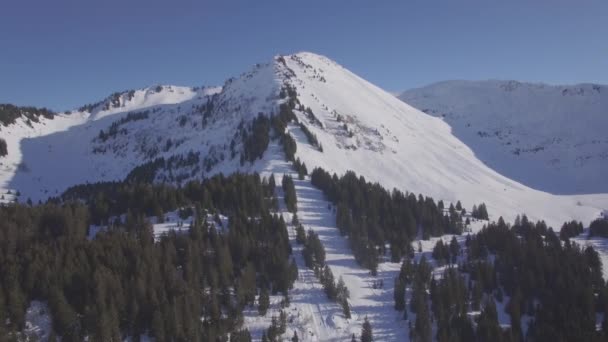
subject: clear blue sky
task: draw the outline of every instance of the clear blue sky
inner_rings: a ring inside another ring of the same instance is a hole
[[[326,55],[363,77],[389,91],[403,90],[446,79],[512,79],[562,84],[585,82],[608,83],[608,1],[563,0],[457,1],[346,1],[336,0],[314,1],[272,1],[258,0],[236,1],[36,0],[2,0],[0,7],[0,102],[45,106],[58,110],[67,109],[98,100],[115,91],[138,88],[153,84],[202,85],[221,85],[226,78],[240,74],[255,63],[269,61],[272,56],[306,50]]]

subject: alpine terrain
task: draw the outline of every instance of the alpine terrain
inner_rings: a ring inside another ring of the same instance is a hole
[[[352,341],[390,341],[551,340],[557,335],[569,340],[601,340],[608,335],[608,291],[602,274],[608,228],[600,217],[608,205],[608,139],[604,129],[608,126],[608,87],[596,85],[556,86],[510,82],[445,82],[393,96],[323,56],[304,52],[277,57],[217,86],[185,87],[165,85],[114,93],[100,102],[59,113],[37,108],[0,105],[0,303],[0,334],[68,340],[108,340]]]
[[[608,185],[605,175],[608,170],[608,142],[605,128],[608,124],[608,87],[595,84],[583,84],[568,86],[554,86],[513,81],[445,81],[417,89],[408,90],[399,95],[400,99],[430,115],[444,119],[452,128],[453,134],[469,146],[482,161],[505,176],[537,189],[557,194],[607,193]]]

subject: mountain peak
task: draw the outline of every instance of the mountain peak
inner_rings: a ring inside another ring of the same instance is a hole
[[[265,174],[290,172],[289,160],[299,159],[310,170],[317,167],[340,174],[353,170],[367,179],[387,187],[423,194],[448,201],[461,200],[469,206],[484,201],[491,212],[510,220],[528,208],[539,209],[528,213],[531,218],[543,218],[560,224],[567,219],[585,219],[597,214],[597,208],[586,204],[576,205],[577,199],[537,191],[510,179],[490,168],[466,145],[453,134],[452,129],[445,121],[425,114],[358,76],[326,57],[308,52],[275,56],[270,63],[256,65],[250,70],[226,81],[221,88],[197,88],[170,86],[157,86],[117,93],[73,116],[61,115],[46,126],[39,125],[27,130],[17,126],[7,130],[8,160],[6,168],[0,170],[0,186],[6,189],[18,189],[34,201],[58,195],[69,186],[89,182],[117,180],[136,174],[151,181],[181,184],[188,180],[205,178],[218,173],[257,172]],[[534,203],[551,203],[541,208]]]

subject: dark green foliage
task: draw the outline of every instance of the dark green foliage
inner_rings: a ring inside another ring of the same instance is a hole
[[[447,263],[451,260],[450,256],[450,252],[449,248],[447,244],[444,244],[442,239],[439,239],[433,249],[432,256],[438,263],[440,265]]]
[[[8,154],[8,150],[6,141],[2,138],[0,138],[0,157],[6,156]]]
[[[296,226],[296,242],[299,244],[304,244],[306,241],[306,232],[303,226],[303,225],[298,223]]]
[[[140,112],[130,112],[124,117],[118,120],[113,122],[108,129],[108,131],[101,130],[98,136],[98,139],[103,142],[104,142],[111,138],[115,138],[119,134],[126,135],[128,132],[126,128],[119,128],[122,126],[130,122],[144,120],[149,117],[149,111],[144,111]]]
[[[131,181],[131,175],[127,176],[128,182],[105,182],[75,186],[68,189],[61,197],[62,201],[80,200],[86,202],[90,209],[91,219],[94,224],[104,223],[112,216],[116,216],[124,213],[124,208],[128,208],[133,217],[144,216],[155,216],[159,212],[168,212],[197,203],[203,207],[215,212],[219,211],[229,216],[239,214],[252,217],[259,213],[273,208],[272,199],[273,194],[269,184],[265,186],[257,174],[249,175],[237,174],[227,177],[220,174],[203,181],[192,181],[179,188],[161,184],[155,185]]]
[[[467,299],[467,287],[463,277],[458,273],[456,269],[451,268],[446,271],[441,279],[437,283],[432,279],[430,296],[432,302],[431,307],[433,315],[437,321],[438,330],[437,335],[439,341],[448,341],[449,337],[459,337],[459,341],[467,341],[468,336],[470,336],[470,330],[464,328],[471,326],[468,318],[466,314],[468,306]]]
[[[507,305],[507,309],[514,320],[511,336],[519,338],[521,334],[520,319],[523,311],[532,316],[533,321],[528,330],[528,337],[535,340],[591,341],[599,339],[595,328],[595,315],[597,311],[605,312],[606,307],[600,304],[600,295],[605,284],[602,278],[601,261],[592,247],[581,248],[577,245],[568,241],[562,244],[556,234],[542,222],[532,223],[524,216],[517,219],[512,227],[507,226],[502,219],[491,224],[467,241],[469,261],[462,268],[470,274],[472,281],[473,304],[479,303],[484,295],[494,293],[499,300],[502,291],[511,298]],[[483,305],[485,312],[478,327],[478,334],[496,334],[496,325],[493,318],[495,309],[486,300]],[[494,256],[493,263],[487,260],[490,254]]]
[[[487,220],[489,219],[487,209],[485,204],[481,203],[478,207],[474,205],[472,210],[471,212],[471,216],[477,219]]]
[[[265,315],[268,309],[270,304],[269,299],[269,293],[267,289],[266,288],[262,288],[259,298],[258,303],[258,311],[261,316]]]
[[[323,287],[328,299],[337,302],[342,308],[346,318],[351,318],[350,307],[348,301],[350,294],[341,276],[336,284],[334,276],[329,266],[325,264],[325,250],[317,234],[311,230],[309,230],[305,240],[302,252],[305,263],[308,268],[313,269]],[[302,229],[301,224],[299,229]]]
[[[26,123],[33,122],[39,122],[41,116],[48,119],[53,119],[55,114],[54,112],[50,110],[45,108],[27,107],[23,107],[17,106],[10,104],[0,104],[0,122],[5,126],[7,126],[14,123],[18,118],[22,117],[26,119]]]
[[[589,229],[589,235],[590,237],[597,236],[604,237],[604,238],[608,237],[608,220],[604,219],[598,219],[591,222]]]
[[[241,163],[246,161],[253,162],[257,159],[261,159],[268,146],[270,139],[270,121],[266,115],[259,113],[257,117],[251,122],[251,128],[249,132],[245,131],[243,135],[243,149],[241,159]]]
[[[157,177],[160,171],[165,171],[164,178],[159,179],[166,182],[180,182],[198,173],[199,169],[200,153],[191,151],[186,154],[182,154],[174,155],[166,159],[162,157],[137,166],[130,171],[126,178],[126,182],[131,183],[151,183],[158,180]],[[188,173],[184,175],[174,174],[173,170],[181,169],[188,167],[192,167],[192,173]],[[208,161],[207,157],[204,163]]]
[[[305,124],[301,123],[299,125],[301,129],[304,133],[308,140],[309,144],[315,147],[321,152],[323,152],[323,149],[317,138],[315,134],[311,132]]]
[[[289,211],[293,213],[297,212],[297,199],[294,182],[290,175],[284,174],[282,181],[282,186],[284,193],[284,197],[286,206]]]
[[[403,311],[405,308],[405,295],[406,285],[404,281],[401,277],[396,277],[394,281],[394,293],[395,309],[399,311]]]
[[[230,342],[251,342],[252,338],[250,332],[246,329],[242,330],[241,330],[231,333],[230,340]]]
[[[583,233],[583,226],[581,222],[578,222],[574,220],[573,221],[567,222],[564,223],[560,231],[560,239],[565,240],[567,240],[580,234]]]
[[[280,335],[285,334],[286,330],[287,317],[285,312],[281,309],[279,317],[273,316],[270,327],[267,330],[267,339],[270,341],[278,341]],[[264,335],[262,339],[264,341]]]
[[[295,154],[297,147],[296,143],[292,136],[286,131],[287,123],[294,121],[298,121],[293,111],[294,101],[297,100],[292,92],[288,86],[280,91],[284,94],[290,93],[290,99],[289,103],[284,103],[279,106],[279,114],[272,117],[272,125],[277,135],[278,135],[286,157],[287,161],[295,161]]]
[[[310,230],[309,229],[306,239],[303,250],[302,251],[304,260],[307,267],[313,269],[321,269],[325,264],[325,251],[323,246],[317,235],[314,231]]]
[[[337,205],[337,226],[342,235],[347,235],[356,260],[375,274],[380,256],[386,253],[386,244],[390,244],[391,260],[397,261],[412,252],[410,242],[416,236],[419,226],[424,237],[436,236],[447,233],[460,233],[462,225],[461,217],[455,212],[454,216],[445,216],[432,199],[405,193],[395,190],[389,192],[377,183],[373,184],[368,182],[362,177],[357,177],[354,172],[349,171],[343,177],[333,176],[321,169],[317,168],[311,174],[312,184],[322,190],[330,201]]]
[[[288,133],[284,133],[281,137],[281,143],[283,146],[284,152],[288,161],[294,161],[295,155],[295,153],[297,149],[297,145],[295,141],[292,136]]]
[[[90,112],[97,107],[103,105],[100,110],[108,110],[111,108],[117,108],[121,105],[120,100],[122,96],[126,96],[128,102],[133,98],[135,94],[135,90],[127,90],[129,91],[117,92],[113,93],[105,99],[101,101],[94,103],[85,105],[77,109],[82,112]],[[161,86],[156,87],[160,87],[160,90],[163,90]]]
[[[361,338],[361,342],[372,342],[373,340],[373,332],[371,324],[366,316],[362,327]]]
[[[290,258],[291,249],[285,223],[279,216],[272,215],[265,204],[269,191],[257,175],[235,175],[230,177],[219,176],[205,181],[192,183],[180,188],[158,185],[119,183],[104,183],[75,187],[64,195],[64,201],[56,199],[37,206],[14,204],[0,207],[0,310],[0,318],[10,318],[11,326],[2,327],[15,332],[23,327],[25,309],[32,299],[47,301],[53,318],[53,329],[65,341],[82,341],[86,335],[93,340],[110,341],[147,333],[158,340],[211,341],[227,339],[227,334],[238,328],[244,306],[252,305],[258,288],[286,294],[296,278]],[[144,218],[157,209],[169,211],[183,206],[192,207],[195,220],[188,233],[169,233],[155,242],[150,225]],[[229,216],[230,229],[221,233],[207,223],[205,213],[221,212]],[[93,240],[87,239],[87,231],[93,217],[99,221],[113,221],[107,231],[99,232]],[[248,332],[236,330],[231,338],[248,342]],[[125,213],[123,208],[129,208],[124,221],[108,218]]]
[[[457,237],[453,237],[450,242],[449,247],[449,251],[452,263],[456,263],[458,255],[460,254],[460,246],[456,238]]]
[[[279,106],[279,111],[278,115],[274,115],[271,120],[272,120],[272,125],[276,132],[276,133],[280,135],[284,134],[288,123],[294,121],[298,121],[292,109],[288,104],[284,103]]]
[[[503,333],[501,328],[498,322],[498,317],[494,300],[489,297],[484,303],[482,312],[478,318],[477,332],[477,339],[481,341],[492,341],[490,340],[498,341],[505,340],[502,337]]]
[[[297,158],[294,163],[294,168],[298,174],[298,178],[301,180],[303,180],[306,175],[308,175],[308,171],[305,164],[301,162],[299,158]]]

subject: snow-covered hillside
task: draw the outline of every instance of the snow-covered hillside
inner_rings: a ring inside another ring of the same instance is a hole
[[[29,198],[35,201],[59,194],[69,186],[87,182],[122,179],[135,167],[146,163],[155,167],[154,180],[176,183],[221,172],[272,172],[277,161],[285,159],[275,139],[260,158],[251,163],[242,159],[253,120],[261,113],[268,115],[278,114],[281,103],[296,101],[295,114],[300,124],[290,123],[287,128],[297,143],[297,156],[311,169],[316,166],[338,173],[353,170],[367,179],[384,185],[449,201],[461,200],[467,208],[485,201],[492,219],[501,215],[510,220],[523,211],[534,219],[545,219],[557,229],[565,220],[576,219],[588,222],[608,206],[608,194],[565,196],[539,191],[506,177],[485,164],[478,155],[454,134],[450,126],[441,119],[427,115],[355,75],[327,58],[310,53],[275,57],[270,63],[254,66],[250,71],[228,81],[220,88],[203,88],[195,89],[165,86],[115,94],[98,104],[84,107],[69,114],[65,113],[30,127],[21,122],[1,129],[9,148],[9,156],[1,158],[0,187],[20,191],[22,200]],[[306,130],[315,136],[319,143],[310,143]],[[163,165],[152,163],[160,157],[164,158]]]
[[[605,131],[608,126],[608,86],[592,84],[583,84],[567,86],[555,86],[507,81],[493,81],[446,81],[407,91],[398,96],[405,102],[435,117],[442,117],[452,128],[453,134],[470,147],[478,158],[503,175],[536,189],[559,194],[608,193],[608,136]]]

